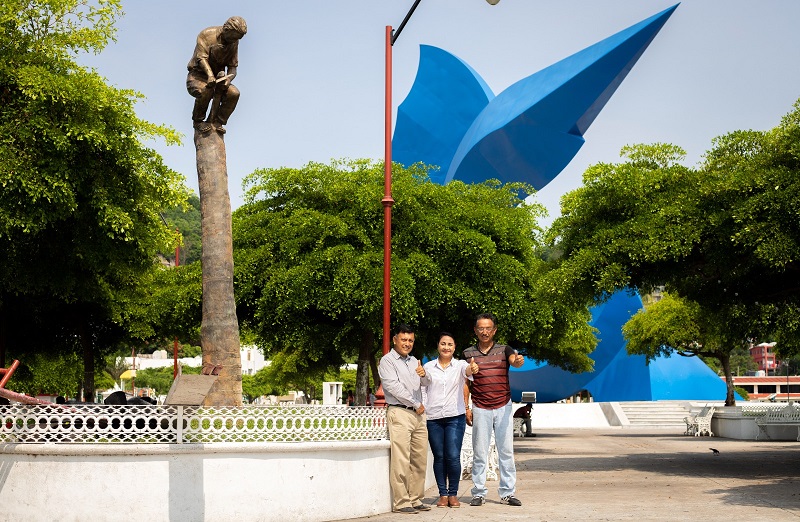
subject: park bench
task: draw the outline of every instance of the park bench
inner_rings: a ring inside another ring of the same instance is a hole
[[[525,432],[524,419],[520,418],[513,418],[513,432],[515,437],[525,437]]]
[[[705,405],[697,414],[688,416],[683,419],[686,424],[686,428],[685,435],[689,435],[700,436],[706,434],[713,437],[713,433],[711,430],[711,421],[716,407]]]
[[[755,422],[759,429],[756,439],[757,441],[762,433],[766,439],[770,438],[766,428],[769,426],[790,426],[797,427],[798,432],[797,441],[800,441],[800,405],[790,402],[783,408],[770,410],[760,416],[756,417]]]

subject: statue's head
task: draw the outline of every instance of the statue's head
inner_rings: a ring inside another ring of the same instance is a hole
[[[247,33],[247,25],[244,19],[238,16],[232,16],[223,25],[223,36],[225,40],[229,42],[240,39]]]

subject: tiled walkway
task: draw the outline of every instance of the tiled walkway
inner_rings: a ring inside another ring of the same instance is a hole
[[[673,430],[589,429],[539,431],[536,438],[515,439],[515,456],[518,470],[517,495],[524,507],[512,507],[499,503],[495,482],[489,482],[490,493],[483,507],[469,507],[471,480],[462,481],[460,488],[462,507],[458,509],[434,508],[430,511],[413,515],[387,514],[353,520],[376,522],[404,520],[455,521],[488,520],[493,522],[512,521],[592,521],[605,520],[660,521],[689,520],[738,522],[777,521],[800,521],[800,442],[747,441],[702,437],[687,437]],[[426,502],[433,504],[437,498],[436,487],[427,490]],[[717,448],[720,453],[716,455],[708,448]]]

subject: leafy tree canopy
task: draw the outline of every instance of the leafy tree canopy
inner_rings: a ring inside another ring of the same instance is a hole
[[[118,341],[145,328],[128,322],[138,317],[128,306],[136,301],[142,276],[155,270],[156,252],[173,250],[176,234],[165,226],[158,211],[180,204],[188,195],[181,176],[164,165],[159,155],[142,144],[154,138],[177,144],[176,131],[140,120],[133,109],[139,93],[110,86],[97,72],[76,64],[78,52],[99,52],[115,36],[114,22],[122,13],[120,0],[8,0],[0,3],[0,166],[0,246],[4,259],[0,266],[0,316],[7,328],[0,342],[0,360],[6,345],[11,350],[46,350],[48,346],[62,347],[53,339],[38,346],[14,344],[36,326],[31,322],[57,312],[75,320],[62,322],[73,330],[61,338],[82,340],[87,389],[91,387],[94,352],[114,344],[95,345],[90,337],[95,329],[116,332]],[[28,319],[9,321],[8,312],[18,306],[32,311]]]
[[[71,397],[75,395],[81,384],[81,376],[83,369],[81,360],[75,353],[68,353],[64,355],[49,356],[44,354],[29,353],[23,355],[20,361],[20,366],[15,372],[12,378],[14,391],[27,394],[33,396],[41,394],[48,394],[56,396]]]
[[[658,356],[669,357],[674,353],[683,356],[697,356],[704,359],[711,358],[718,360],[727,383],[726,405],[735,404],[731,364],[734,354],[747,353],[747,358],[741,356],[737,361],[754,366],[754,362],[746,350],[750,343],[749,332],[759,330],[762,325],[756,324],[760,318],[753,316],[753,311],[741,306],[730,306],[716,312],[711,312],[692,301],[665,293],[661,300],[636,313],[623,327],[623,334],[627,341],[628,353],[646,356],[648,362]]]
[[[200,344],[200,328],[202,317],[202,265],[198,262],[183,266],[156,271],[142,293],[138,295],[136,311],[138,315],[137,322],[149,325],[148,335],[142,337],[154,340],[158,347],[163,347],[164,339],[171,340],[177,337],[181,343]]]
[[[199,197],[194,194],[190,194],[186,205],[182,206],[177,206],[167,210],[163,213],[167,222],[172,229],[178,229],[182,240],[180,246],[180,260],[179,265],[186,265],[201,260],[201,226],[200,203]],[[174,252],[164,252],[166,258],[174,257]]]
[[[174,370],[172,366],[167,367],[160,367],[137,370],[134,383],[137,388],[151,388],[155,391],[156,395],[167,395],[173,382],[173,376]],[[202,368],[198,367],[181,366],[181,372],[185,374],[199,374]]]
[[[708,311],[721,311],[729,306],[747,307],[762,329],[752,335],[762,338],[774,337],[783,349],[794,353],[799,347],[798,297],[800,293],[800,140],[800,101],[775,129],[768,131],[737,131],[716,139],[703,164],[695,170],[682,166],[683,150],[670,144],[640,145],[623,148],[624,163],[593,165],[584,175],[584,186],[562,197],[562,216],[555,220],[548,234],[549,243],[563,255],[561,266],[550,277],[566,282],[564,288],[573,295],[592,296],[602,299],[619,290],[631,288],[646,293],[662,283],[670,293],[692,300]]]
[[[800,101],[776,128],[769,131],[739,131],[717,138],[699,168],[693,169],[680,165],[685,153],[679,147],[663,144],[630,146],[623,149],[624,163],[594,165],[584,173],[584,186],[562,197],[562,216],[556,219],[548,233],[548,244],[561,255],[559,267],[547,276],[555,285],[562,282],[562,291],[576,299],[586,298],[605,299],[616,291],[634,289],[646,294],[659,285],[683,301],[669,319],[683,324],[686,330],[655,331],[667,326],[658,322],[665,317],[670,301],[657,309],[659,320],[648,321],[651,343],[639,346],[640,352],[653,355],[685,351],[693,342],[716,353],[724,367],[732,349],[751,339],[776,340],[784,354],[796,353],[800,348],[800,193]],[[687,329],[692,324],[705,327],[699,331]],[[669,332],[677,333],[679,338],[664,339]],[[632,338],[642,338],[643,330],[639,329]],[[703,318],[693,323],[687,321],[687,317]],[[726,376],[730,384],[730,368],[726,368]]]
[[[243,395],[246,397],[247,401],[252,403],[256,398],[268,395],[281,395],[284,388],[270,380],[268,367],[264,367],[252,375],[242,374],[242,383]]]
[[[383,165],[363,160],[334,162],[329,165],[311,163],[300,169],[285,168],[258,170],[246,178],[246,203],[235,212],[233,224],[238,316],[243,326],[251,331],[269,358],[283,353],[288,371],[335,368],[356,355],[364,361],[364,344],[374,355],[382,329],[383,195]],[[501,338],[535,357],[569,369],[586,370],[592,365],[588,355],[596,342],[587,323],[589,316],[585,305],[573,308],[539,290],[536,283],[548,266],[534,253],[542,238],[536,220],[543,214],[543,207],[525,204],[520,195],[532,190],[525,185],[493,182],[472,185],[456,182],[443,186],[429,182],[421,164],[407,169],[395,164],[393,174],[392,318],[395,323],[407,322],[416,325],[418,353],[433,353],[436,331],[451,330],[462,349],[472,342],[473,317],[484,310],[498,315]]]

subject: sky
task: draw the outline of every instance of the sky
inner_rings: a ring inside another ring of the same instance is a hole
[[[137,115],[146,120],[172,127],[184,135],[182,146],[151,143],[170,167],[185,175],[188,186],[198,192],[191,119],[193,100],[185,88],[186,69],[198,32],[238,14],[246,19],[249,31],[240,43],[238,75],[234,81],[242,94],[225,134],[231,202],[234,209],[243,204],[242,178],[259,168],[301,167],[311,161],[326,163],[336,158],[368,158],[382,161],[384,152],[384,38],[386,25],[399,26],[414,0],[169,0],[123,0],[125,15],[117,24],[117,40],[98,55],[82,56],[79,61],[94,68],[114,86],[139,91],[146,98],[137,104]],[[586,143],[560,175],[533,197],[548,208],[551,219],[559,214],[559,197],[581,185],[583,171],[592,164],[619,161],[622,146],[638,143],[672,143],[687,150],[686,166],[697,165],[715,137],[740,129],[767,130],[776,126],[800,96],[800,39],[795,35],[800,19],[799,0],[683,0],[585,134]],[[414,82],[421,44],[434,45],[456,55],[477,71],[496,95],[515,82],[677,3],[673,0],[502,0],[493,7],[483,0],[423,0],[393,47],[393,116]]]

